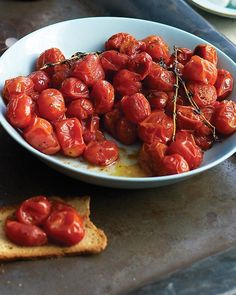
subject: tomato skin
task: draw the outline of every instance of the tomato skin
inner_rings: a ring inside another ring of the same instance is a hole
[[[234,81],[232,76],[227,70],[223,69],[218,69],[218,73],[217,78],[215,85],[215,86],[217,93],[217,100],[221,101],[222,100],[229,96],[233,89]]]
[[[116,124],[115,137],[116,138],[122,143],[126,145],[130,145],[135,143],[137,139],[137,134],[136,125],[132,123],[124,117],[119,119],[118,120]]]
[[[121,32],[116,34],[115,34],[110,37],[105,43],[105,49],[108,50],[115,50],[120,51],[121,46],[125,43],[130,43],[128,42],[136,40],[135,37],[130,34]]]
[[[55,124],[55,128],[58,140],[61,146],[62,150],[64,154],[70,157],[79,157],[83,152],[85,148],[85,146],[82,134],[83,133],[82,128],[80,121],[76,118],[68,118],[70,119],[66,119],[59,121],[58,120]]]
[[[207,126],[202,122],[202,125],[198,127],[195,131],[195,134],[201,136],[208,136],[212,134],[212,129]],[[215,108],[214,106],[209,106],[201,109],[201,111],[205,118],[211,123],[213,123],[213,115]]]
[[[193,55],[193,51],[187,48],[178,48],[177,53],[177,61],[183,65],[184,65],[190,60]],[[173,63],[175,59],[175,55],[173,53],[170,58],[169,65]]]
[[[130,96],[124,96],[121,101],[121,106],[126,118],[131,122],[136,124],[142,121],[147,117],[150,115],[151,111],[150,105],[148,101],[144,95],[140,93],[136,93]]]
[[[171,155],[172,154],[176,154],[176,153],[182,156],[187,162],[190,170],[197,168],[201,163],[203,158],[203,154],[200,148],[192,141],[184,139],[179,139],[177,140],[172,142],[168,148],[167,150],[167,154]]]
[[[40,92],[50,87],[51,83],[51,81],[49,77],[46,73],[47,72],[42,71],[38,70],[40,71],[35,71],[31,73],[28,77],[33,81],[34,85],[34,91],[39,92]]]
[[[204,59],[196,55],[194,55],[190,60],[184,67],[183,71],[183,75],[186,80],[189,80],[198,82],[202,82],[206,84],[214,85],[216,81],[217,77],[217,70],[216,66],[207,60]]]
[[[203,107],[211,105],[213,105],[217,98],[216,88],[212,85],[196,82],[188,82],[187,85],[188,90],[193,94],[193,97],[192,97],[195,102],[200,108]]]
[[[171,139],[173,132],[173,119],[168,116],[167,116],[163,110],[156,110],[158,111],[153,111],[146,119],[139,123],[138,128],[138,134],[140,139],[145,142],[150,143],[151,143],[157,139],[159,139],[164,143],[165,143]]]
[[[180,154],[176,153],[177,154],[167,155],[165,156],[162,161],[161,166],[161,171],[159,175],[170,175],[183,173],[189,171],[189,166],[186,160]]]
[[[64,246],[72,246],[80,242],[84,238],[85,232],[83,221],[82,217],[78,213],[71,210],[67,210],[53,211],[46,221],[44,225],[44,229],[49,238],[55,243]]]
[[[149,73],[147,77],[145,79],[145,84],[148,89],[159,91],[169,92],[174,90],[175,78],[175,77],[174,73],[163,68],[160,65],[153,62]]]
[[[197,55],[204,59],[209,61],[215,65],[216,66],[218,62],[218,58],[216,49],[212,46],[207,44],[200,44],[195,47],[193,55]]]
[[[195,130],[201,127],[202,125],[201,117],[197,114],[196,115],[195,110],[193,107],[189,106],[179,106],[177,109],[177,127],[178,129]]]
[[[26,127],[30,124],[31,121],[33,116],[32,111],[32,106],[33,102],[30,96],[29,96],[25,94],[20,94],[22,95],[17,95],[13,98],[10,101],[7,106],[6,111],[6,116],[9,121],[13,127],[18,128],[22,128],[22,129]]]
[[[56,211],[72,211],[76,213],[77,213],[77,209],[72,206],[62,201],[56,200],[52,200],[51,208],[51,212]]]
[[[20,246],[32,247],[33,246],[41,246],[46,244],[47,242],[47,236],[45,232],[40,228],[34,225],[30,224],[24,224],[17,221],[7,219],[5,225],[5,232],[8,239],[13,243]]]
[[[213,115],[213,122],[215,127],[218,132],[224,135],[229,135],[235,132],[236,130],[236,103],[233,101],[229,101],[223,100],[217,107],[216,105],[215,111]]]
[[[51,211],[51,204],[48,199],[44,196],[35,196],[24,201],[16,211],[15,213],[18,221],[25,224],[40,225],[47,219]]]
[[[62,53],[60,49],[56,48],[50,48],[41,53],[36,62],[36,69],[39,70],[46,64],[51,63],[55,63],[63,61],[65,58],[64,54]],[[52,66],[53,67],[49,67],[43,71],[47,72],[50,76],[54,73],[54,67]]]
[[[170,57],[169,48],[168,46],[161,37],[153,35],[151,35],[142,40],[146,45],[146,49],[145,51],[151,56],[154,61],[158,62],[162,60],[166,63],[168,63]]]
[[[60,90],[62,84],[65,79],[68,78],[70,71],[70,69],[68,65],[64,64],[60,65],[58,65],[54,66],[54,72],[51,78],[51,84],[52,88],[56,88],[56,89]]]
[[[162,91],[152,91],[148,96],[148,100],[150,104],[152,110],[163,110],[166,106],[169,99],[169,97],[167,93]]]
[[[138,158],[140,166],[148,173],[148,175],[156,176],[160,175],[161,165],[163,159],[165,155],[167,149],[167,145],[162,142],[160,142],[162,141],[158,139],[156,140],[155,140],[150,143],[143,143],[139,153],[139,158]]]
[[[94,141],[90,142],[85,149],[83,156],[88,162],[94,165],[103,166],[107,166],[113,163],[117,160],[119,155],[118,152],[118,147],[113,141],[105,140],[100,142]]]
[[[196,144],[204,151],[205,151],[211,148],[213,144],[214,140],[212,135],[201,135],[198,133],[194,133],[194,139]]]
[[[151,68],[152,62],[152,58],[149,54],[145,52],[141,52],[130,59],[127,66],[128,70],[129,70],[136,73],[140,75],[140,79],[143,80],[149,73]]]
[[[29,77],[19,76],[18,77],[6,80],[4,86],[2,93],[3,97],[5,98],[7,102],[11,100],[15,95],[21,94],[25,94],[29,95],[34,89],[34,85],[33,81]]]
[[[89,91],[87,85],[80,80],[76,78],[72,77],[68,77],[70,78],[67,78],[62,82],[60,90],[62,94],[66,101],[70,101],[80,99],[89,99]]]
[[[42,91],[38,98],[37,103],[38,109],[40,116],[50,121],[54,121],[62,117],[65,113],[66,109],[64,99],[61,93],[61,92],[56,89],[50,88],[47,89]]]
[[[100,61],[104,71],[105,71],[106,74],[108,71],[112,71],[115,72],[121,69],[126,68],[129,58],[126,54],[123,54],[117,51],[113,50],[109,50],[104,52],[100,55]]]
[[[105,74],[101,64],[98,56],[94,54],[89,54],[82,59],[76,62],[75,63],[72,67],[70,75],[79,79],[83,82],[89,87],[94,85],[98,80],[104,80],[105,78]]]
[[[116,137],[116,127],[117,123],[121,117],[121,113],[120,109],[116,108],[115,108],[105,114],[104,113],[103,120],[103,125],[106,131],[114,137]]]
[[[36,117],[31,121],[31,123],[23,132],[23,136],[28,143],[36,149],[46,154],[53,154],[57,153],[60,149],[60,146],[51,124],[46,120],[42,118]]]
[[[86,119],[94,113],[94,109],[93,105],[90,100],[84,98],[80,98],[82,99],[75,100],[71,102],[70,103],[67,108],[66,115],[68,117],[75,117],[79,119],[79,120],[83,120]]]
[[[95,112],[95,113],[100,114],[104,114],[110,111],[113,107],[115,98],[113,85],[108,82],[109,81],[103,80],[99,80],[93,85],[91,93],[91,98],[94,104]]]
[[[165,108],[166,113],[171,116],[173,115],[174,105],[174,97],[175,93],[173,92],[169,92],[168,95],[168,100],[166,105]],[[185,103],[185,99],[182,97],[178,96],[176,102],[177,110],[181,105],[182,107]]]
[[[136,73],[130,71],[126,69],[120,69],[122,70],[118,71],[114,77],[113,82],[113,86],[116,92],[117,92],[122,96],[127,95],[131,95],[141,91],[142,87],[142,85],[140,81],[140,75]]]

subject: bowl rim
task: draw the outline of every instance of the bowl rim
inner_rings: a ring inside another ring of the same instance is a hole
[[[155,182],[166,182],[174,180],[178,181],[180,178],[190,177],[205,171],[219,164],[224,161],[236,152],[236,146],[229,151],[218,159],[211,162],[195,169],[190,171],[179,174],[169,175],[163,176],[141,177],[135,177],[117,176],[106,174],[101,174],[97,171],[81,170],[76,167],[71,166],[63,163],[50,155],[46,155],[35,149],[30,145],[21,137],[15,136],[15,131],[18,132],[15,128],[11,126],[3,114],[2,109],[0,112],[0,122],[3,127],[10,136],[17,142],[22,146],[32,153],[46,162],[49,162],[61,168],[69,171],[86,176],[118,182],[129,182],[133,183],[138,182],[150,183]],[[226,54],[209,42],[201,38],[190,33],[175,27],[160,23],[148,20],[125,17],[115,17],[103,16],[101,17],[90,17],[78,18],[59,22],[43,27],[28,34],[20,39],[4,53],[0,58],[0,65],[1,67],[2,58],[12,50],[13,50],[15,45],[28,39],[33,35],[53,27],[62,25],[66,23],[75,23],[79,22],[112,20],[119,21],[123,20],[127,21],[143,23],[149,23],[154,25],[158,25],[164,28],[174,29],[174,31],[181,32],[189,36],[193,37],[202,42],[207,43],[213,46],[223,55],[225,59],[234,64],[234,61],[226,55]],[[2,95],[0,101],[1,109],[5,104]],[[13,128],[14,132],[10,129]]]

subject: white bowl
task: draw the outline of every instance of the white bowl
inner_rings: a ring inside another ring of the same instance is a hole
[[[197,44],[206,42],[206,41],[186,32],[173,27],[153,22],[143,20],[111,17],[97,17],[72,20],[59,23],[43,28],[28,35],[20,40],[4,53],[0,59],[0,88],[2,89],[5,80],[20,75],[27,75],[32,71],[34,63],[38,55],[43,51],[51,47],[57,47],[61,49],[67,57],[78,51],[83,51],[88,52],[102,49],[105,41],[112,35],[118,32],[128,32],[132,34],[137,38],[142,38],[152,34],[157,34],[163,37],[171,47],[174,45],[185,47],[194,48]],[[7,121],[4,116],[5,110],[5,105],[1,97],[0,99],[0,117],[2,125],[7,132],[20,144],[30,152],[51,167],[69,176],[91,183],[104,186],[120,188],[145,188],[161,186],[184,180],[217,165],[232,155],[236,150],[235,142],[236,134],[232,135],[221,143],[215,144],[214,147],[205,153],[203,163],[199,168],[189,172],[177,175],[157,177],[137,177],[115,176],[117,167],[112,166],[105,169],[96,168],[92,168],[86,164],[81,162],[77,159],[72,159],[58,155],[50,156],[43,154],[31,147],[11,125]],[[236,80],[236,72],[235,63],[221,51],[217,49],[219,57],[219,67],[225,68],[231,72]],[[133,153],[137,147],[130,147],[126,149],[127,153]],[[130,162],[125,164],[126,159],[121,155],[122,165],[130,165]],[[231,98],[232,99],[236,97],[235,88]]]

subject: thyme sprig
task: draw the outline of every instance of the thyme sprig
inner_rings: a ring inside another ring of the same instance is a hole
[[[177,111],[176,113],[177,107],[177,100],[179,89],[179,77],[177,65],[178,65],[178,55],[177,57],[178,52],[178,48],[174,45],[174,58],[175,56],[173,67],[173,72],[174,70],[176,80],[174,85],[175,91],[173,99],[173,130],[172,141],[176,140],[175,139],[176,133],[176,123]]]

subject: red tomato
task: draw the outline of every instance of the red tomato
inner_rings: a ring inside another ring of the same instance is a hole
[[[36,226],[31,224],[23,224],[17,221],[9,220],[7,220],[5,224],[5,231],[6,235],[11,242],[17,245],[22,246],[26,246],[30,247],[35,246],[41,246],[46,244],[47,242],[47,236],[45,232],[43,230]]]
[[[67,78],[68,78],[70,72],[70,68],[65,64],[61,65],[54,66],[54,74],[52,76],[51,80],[51,84],[53,88],[60,89],[63,81]]]
[[[171,139],[173,132],[173,119],[168,116],[161,110],[156,110],[158,111],[153,111],[146,119],[139,123],[138,130],[138,134],[140,139],[145,142],[150,143],[151,143],[157,139],[159,139],[164,143],[165,143]]]
[[[216,50],[213,46],[206,44],[200,44],[194,49],[194,53],[192,54],[196,55],[200,56],[200,57],[209,61],[215,65],[216,67],[218,60],[217,52]]]
[[[100,118],[99,116],[95,114],[90,117],[82,122],[83,124],[83,138],[85,143],[87,144],[92,141],[101,141],[105,140],[105,137],[103,133],[99,130],[100,126]]]
[[[137,54],[145,50],[146,48],[146,44],[144,42],[134,39],[132,40],[126,40],[123,42],[122,43],[120,47],[120,53],[126,54],[131,57],[133,57]]]
[[[214,85],[216,81],[217,77],[217,70],[216,66],[207,60],[204,59],[196,55],[195,54],[185,66],[184,65],[183,75],[185,79],[193,81],[202,82],[206,84],[209,84]]]
[[[149,175],[156,176],[160,175],[161,164],[166,152],[167,148],[167,146],[159,140],[155,140],[150,143],[144,143],[141,148],[139,154],[139,163],[140,165]]]
[[[29,95],[34,89],[34,84],[32,80],[28,77],[20,76],[18,77],[6,80],[4,86],[2,93],[3,97],[8,101],[16,95],[21,94],[25,94]]]
[[[110,111],[111,111],[112,108],[114,104],[114,99],[115,99],[113,86],[107,81],[105,80],[99,80],[93,85],[91,93],[91,99],[92,99],[94,103],[95,113],[100,114],[104,114]]]
[[[223,100],[215,109],[215,111],[213,115],[213,121],[217,131],[222,134],[227,135],[231,134],[236,131],[236,103],[233,101],[229,101]]]
[[[201,150],[193,141],[184,139],[179,139],[171,143],[167,150],[167,154],[176,154],[176,153],[182,156],[187,162],[190,170],[197,168],[201,163],[203,158],[203,154]]]
[[[51,211],[72,211],[76,213],[77,213],[77,209],[72,206],[62,201],[56,200],[52,200]]]
[[[82,217],[78,213],[71,210],[61,210],[59,211],[53,211],[46,221],[44,227],[45,231],[50,239],[54,242],[60,245],[65,246],[72,246],[80,242],[84,238],[85,232],[83,221]]]
[[[36,149],[46,154],[53,154],[57,153],[60,149],[60,145],[59,144],[56,136],[53,130],[52,126],[47,120],[37,117],[35,117],[31,122],[31,123],[23,132],[23,136],[28,143]]]
[[[88,86],[92,86],[99,80],[104,80],[105,76],[105,74],[101,64],[98,56],[94,54],[90,54],[77,61],[72,67],[71,72],[71,76],[78,78]]]
[[[193,54],[193,51],[187,48],[178,48],[177,51],[177,61],[183,65],[185,65],[191,58]],[[169,64],[172,64],[172,66],[175,59],[175,56],[176,55],[172,54],[170,59]]]
[[[195,130],[201,127],[202,125],[202,123],[200,115],[196,114],[194,108],[190,106],[179,106],[177,109],[177,125],[178,129]]]
[[[147,77],[145,79],[145,85],[146,85],[148,89],[154,90],[167,92],[169,91],[173,91],[174,89],[175,80],[176,80],[174,73],[163,68],[160,65],[153,62],[149,73]]]
[[[72,101],[72,102],[68,105],[66,113],[67,117],[75,117],[79,119],[79,120],[83,120],[86,119],[94,113],[94,111],[93,104],[88,99],[82,98],[80,99]]]
[[[152,36],[148,36],[148,37],[142,40],[146,45],[146,49],[145,51],[151,56],[154,61],[158,62],[163,60],[166,63],[168,63],[170,57],[169,48],[168,46],[161,37],[153,35]]]
[[[122,45],[122,44],[127,43],[131,42],[129,41],[134,41],[136,40],[135,37],[130,34],[126,33],[118,33],[116,34],[111,36],[105,43],[105,49],[107,50],[111,50],[113,49],[119,51]]]
[[[142,80],[149,74],[151,67],[152,63],[152,59],[150,55],[149,54],[145,52],[141,52],[130,59],[127,66],[128,70],[129,70],[136,73],[140,75],[140,79]]]
[[[40,115],[44,118],[50,121],[54,121],[64,116],[66,110],[65,105],[64,99],[60,91],[50,88],[49,89],[43,90],[40,95],[37,101],[37,104]]]
[[[30,123],[32,119],[33,114],[32,113],[32,102],[33,104],[31,97],[25,94],[20,94],[22,95],[17,95],[9,101],[9,102],[6,109],[6,116],[10,123],[16,128],[23,128],[27,127]]]
[[[85,146],[82,134],[82,127],[80,121],[76,118],[69,118],[71,119],[66,119],[56,122],[55,125],[56,133],[60,144],[64,154],[70,157],[79,157],[83,152],[85,148]]]
[[[65,58],[65,57],[59,48],[50,48],[43,52],[39,57],[36,62],[36,69],[39,70],[46,64],[53,63],[55,63],[63,61]],[[54,68],[53,66],[43,70],[45,71],[51,76],[54,72]]]
[[[203,119],[201,126],[200,126],[195,130],[195,134],[201,136],[208,136],[212,134],[212,129],[205,125]],[[200,109],[205,118],[211,123],[213,123],[212,119],[215,108],[216,107],[210,106]]]
[[[165,107],[165,110],[167,114],[172,116],[173,115],[174,105],[174,97],[175,93],[173,92],[169,92],[168,95],[168,99],[167,103]],[[181,106],[183,106],[185,103],[185,99],[182,97],[178,96],[176,101],[177,109]]]
[[[195,145],[195,140],[193,134],[193,132],[189,130],[185,130],[181,129],[183,130],[177,130],[175,138],[175,141],[181,140],[185,140],[192,141]]]
[[[142,121],[147,117],[149,116],[151,112],[150,105],[148,101],[144,95],[140,93],[136,93],[130,96],[124,96],[121,101],[121,106],[126,118],[133,123],[138,123]]]
[[[40,92],[50,87],[50,85],[51,81],[49,77],[46,73],[47,72],[41,71],[40,70],[38,71],[32,72],[28,77],[33,81],[34,85],[34,89],[36,92]]]
[[[89,91],[87,85],[85,84],[80,80],[76,78],[70,77],[68,78],[67,78],[62,82],[60,90],[62,94],[66,101],[68,101],[80,99],[89,99]]]
[[[112,71],[117,71],[126,67],[127,63],[128,63],[129,57],[125,54],[120,53],[114,50],[107,50],[109,51],[104,51],[100,56],[100,61],[105,72]]]
[[[195,102],[200,108],[203,107],[211,105],[213,105],[217,98],[217,95],[215,87],[213,85],[205,84],[201,82],[188,82],[187,85],[188,90],[192,93],[193,97],[192,97]]]
[[[204,151],[210,149],[212,147],[214,140],[212,135],[202,135],[195,133],[194,134],[195,143]]]
[[[106,113],[103,118],[103,124],[106,131],[110,133],[113,137],[116,137],[116,126],[118,121],[121,117],[121,111],[117,108],[115,108],[109,112]]]
[[[100,142],[94,141],[90,142],[87,146],[85,150],[83,155],[85,159],[86,160],[90,163],[94,165],[102,166],[106,166],[111,164],[115,162],[118,158],[118,147],[113,141],[105,140]]]
[[[167,93],[162,91],[152,91],[148,96],[148,100],[150,104],[151,108],[151,109],[156,110],[163,110],[166,106],[169,99],[169,97]]]
[[[226,98],[232,92],[233,88],[234,81],[232,75],[227,71],[223,69],[218,69],[218,73],[217,78],[215,85],[215,86],[217,93],[218,100],[220,100],[220,101]]]
[[[123,96],[126,95],[131,95],[141,91],[142,87],[142,83],[140,81],[140,75],[130,71],[126,69],[120,69],[122,70],[118,71],[114,77],[113,81],[113,85],[116,92]]]
[[[16,212],[16,217],[19,222],[26,224],[41,225],[48,217],[51,211],[51,204],[48,199],[44,196],[35,196],[24,201],[20,206]]]
[[[115,137],[122,143],[126,145],[130,145],[136,142],[137,138],[137,132],[135,124],[131,123],[130,121],[125,118],[119,118],[116,124],[116,135]]]
[[[181,155],[176,153],[177,154],[167,155],[163,158],[161,167],[161,171],[159,175],[170,175],[183,173],[189,171],[189,166],[186,160]]]

